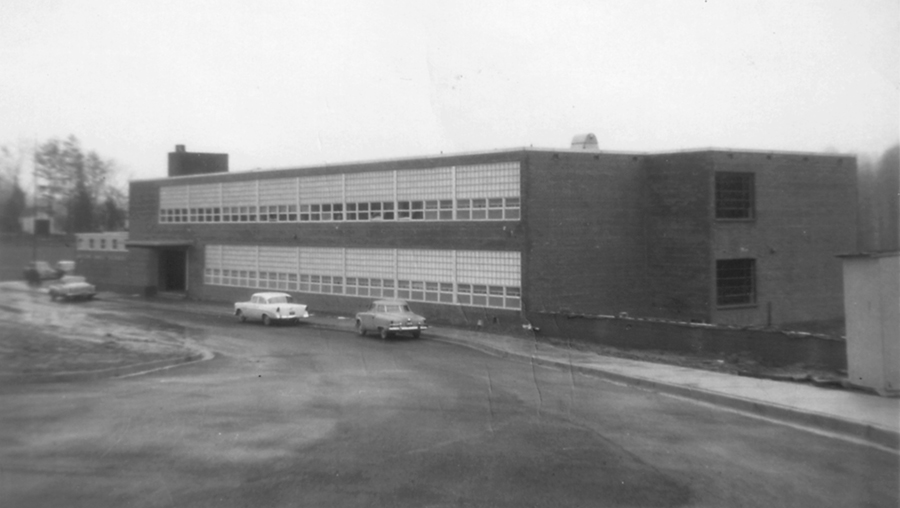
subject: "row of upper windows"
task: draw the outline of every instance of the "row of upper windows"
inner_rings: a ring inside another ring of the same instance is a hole
[[[187,206],[189,192],[175,192],[183,188],[164,188],[179,199],[161,199],[159,223],[239,222],[356,221],[382,220],[518,220],[520,216],[520,199],[516,197],[488,197],[473,199],[449,199],[343,202],[304,204],[290,203],[217,207],[213,206],[199,207]],[[753,173],[731,172],[720,171],[715,173],[715,218],[721,220],[747,220],[755,218],[755,179]],[[178,206],[172,206],[177,200]]]
[[[462,220],[520,220],[520,198],[502,198],[490,198],[445,200],[391,201],[347,203],[306,204],[299,205],[293,204],[257,206],[245,206],[160,209],[159,223],[209,223],[232,222],[293,222],[397,220],[430,220],[439,221]]]
[[[398,202],[417,200],[472,199],[498,197],[518,197],[520,193],[520,166],[518,162],[498,163],[417,170],[396,170],[360,173],[261,179],[248,181],[182,185],[167,185],[159,188],[159,208],[166,209],[202,208],[228,206],[254,206],[292,204],[311,204],[389,201]]]

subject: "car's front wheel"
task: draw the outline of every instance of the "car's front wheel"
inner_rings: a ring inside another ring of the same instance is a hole
[[[360,320],[356,320],[356,327],[357,333],[361,336],[365,336],[366,334],[367,333]]]
[[[242,322],[246,322],[246,317],[242,312],[241,310],[237,310],[235,314],[239,322],[244,323]]]
[[[264,326],[271,326],[272,322],[271,318],[267,315],[263,315],[262,321]]]
[[[386,328],[380,328],[379,330],[381,339],[387,339],[390,337],[390,333],[388,329]]]
[[[416,339],[420,338],[421,334],[421,332],[420,330],[416,330],[412,332],[412,337]]]

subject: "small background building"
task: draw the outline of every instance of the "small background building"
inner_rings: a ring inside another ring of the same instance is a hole
[[[65,233],[59,219],[44,212],[38,212],[36,215],[31,213],[20,218],[22,232],[29,234],[45,235],[60,235]]]
[[[144,260],[129,252],[126,246],[129,232],[107,232],[103,233],[76,233],[76,273],[88,276],[89,280],[102,290],[132,292],[136,290],[136,286],[132,282],[136,276],[144,279],[147,268]]]

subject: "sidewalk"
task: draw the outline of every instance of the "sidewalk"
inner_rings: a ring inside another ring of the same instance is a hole
[[[489,353],[564,369],[658,392],[712,404],[778,421],[869,443],[896,450],[900,449],[900,400],[845,390],[823,388],[802,384],[744,377],[696,369],[610,357],[558,347],[537,341],[446,327],[433,327],[423,334],[423,338],[469,347]],[[309,321],[317,326],[355,332],[353,319],[314,315]]]
[[[830,434],[892,450],[900,450],[900,399],[883,397],[850,390],[826,388],[792,382],[753,378],[671,365],[618,358],[553,346],[541,341],[448,327],[433,327],[423,334],[422,338],[473,348],[487,353],[581,373],[615,382],[714,405],[818,432]],[[178,307],[180,311],[220,316],[231,320],[231,307],[226,304],[162,298],[147,299],[140,297],[106,293],[97,297],[107,301],[133,302],[160,307]],[[308,320],[310,326],[356,333],[352,316],[312,315]]]
[[[823,388],[805,384],[737,376],[723,373],[604,356],[561,348],[536,341],[450,329],[431,329],[428,338],[462,345],[493,353],[565,369],[659,392],[715,405],[777,421],[865,442],[900,451],[900,400],[850,390]]]

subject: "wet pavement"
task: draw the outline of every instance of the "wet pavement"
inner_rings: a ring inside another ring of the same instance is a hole
[[[37,343],[59,333],[61,340],[90,346],[67,361],[90,358],[91,348],[107,360],[104,343],[119,343],[131,351],[152,353],[161,346],[215,351],[210,360],[176,364],[139,375],[61,383],[0,384],[0,497],[13,506],[394,506],[897,506],[897,451],[747,416],[739,412],[669,396],[654,366],[599,358],[525,339],[440,327],[432,328],[423,340],[356,337],[349,316],[316,316],[300,326],[265,327],[258,323],[236,324],[229,304],[103,294],[94,302],[50,304],[46,294],[26,288],[16,291],[0,286],[0,324],[49,332],[35,337]],[[657,385],[642,384],[637,375],[639,366]],[[60,314],[43,327],[41,316]]]
[[[2,320],[3,338],[0,342],[0,382],[13,383],[75,381],[121,376],[144,372],[211,357],[211,353],[198,345],[195,338],[203,332],[197,329],[190,333],[183,327],[141,316],[131,318],[87,301],[51,301],[45,287],[34,287],[18,282],[5,282],[0,285],[3,296],[0,300],[0,316]]]
[[[447,327],[433,327],[422,337],[476,349],[487,353],[555,367],[693,400],[812,430],[893,450],[900,449],[900,399],[881,397],[868,393],[773,380],[742,377],[724,373],[606,356],[553,345],[542,341]],[[116,319],[100,308],[86,313],[82,321],[72,322],[74,313],[66,313],[66,304],[52,304],[42,290],[17,282],[6,282],[0,286],[13,299],[0,307],[21,326],[41,324],[76,339],[67,351],[64,343],[56,343],[54,351],[26,350],[17,352],[0,351],[4,359],[12,358],[0,375],[19,379],[46,380],[69,380],[132,374],[209,358],[213,356],[182,330],[158,323],[145,323],[150,332],[136,336],[129,326],[116,327]],[[228,304],[163,298],[150,299],[113,293],[97,295],[104,304],[125,308],[136,305],[231,319],[231,308]],[[313,315],[306,325],[354,333],[354,322],[351,316]],[[89,343],[92,354],[83,353]],[[6,349],[18,347],[8,343]]]

